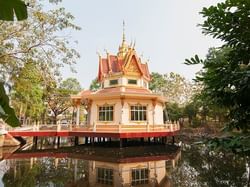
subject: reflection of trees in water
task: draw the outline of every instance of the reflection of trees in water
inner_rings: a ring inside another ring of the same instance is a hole
[[[2,179],[3,182],[5,187],[32,187],[36,185],[36,178],[40,173],[40,169],[39,165],[34,165],[34,167],[30,168],[30,165],[24,163],[28,161],[23,161],[21,162],[17,162],[12,165],[14,167],[10,167],[8,171],[6,171]]]
[[[30,160],[11,160],[10,167],[8,171],[4,174],[3,178],[3,182],[6,187],[22,187],[45,186],[57,186],[57,187],[66,185],[71,186],[78,186],[77,183],[82,182],[87,180],[88,174],[87,175],[88,169],[88,165],[87,161],[74,159],[63,158],[59,159],[51,158],[44,158],[36,161],[35,163],[31,164]]]
[[[176,170],[172,174],[171,178],[175,186],[190,187],[195,186],[206,187],[227,186],[237,187],[242,186],[247,186],[248,178],[246,168],[247,159],[243,157],[237,155],[220,153],[215,152],[211,152],[204,147],[200,148],[193,146],[187,149],[182,151],[182,158]]]
[[[149,186],[163,186],[167,184],[170,186],[190,187],[194,186],[205,187],[230,186],[234,187],[247,186],[249,178],[246,167],[249,162],[248,158],[241,157],[231,154],[226,154],[210,152],[205,147],[199,148],[196,146],[193,146],[184,148],[181,154],[181,159],[179,160],[180,154],[177,154],[174,159],[160,161],[158,165],[147,165],[150,170],[148,175],[145,177]],[[55,186],[60,187],[62,186],[71,187],[90,186],[92,183],[96,185],[96,171],[94,168],[102,167],[114,169],[114,184],[131,183],[131,178],[125,181],[128,172],[132,177],[132,171],[126,168],[120,173],[119,163],[114,166],[113,161],[111,164],[106,160],[93,163],[90,161],[82,159],[73,159],[76,158],[80,158],[86,150],[78,154],[74,154],[74,158],[59,158],[47,157],[36,159],[35,158],[18,160],[6,160],[10,168],[7,169],[3,177],[3,182],[6,187],[12,187]],[[147,168],[141,163],[138,168],[128,163],[129,167],[138,169]],[[90,151],[93,157],[105,154],[99,150],[100,154],[94,153]],[[60,152],[56,155],[60,157]],[[156,178],[161,176],[158,181]],[[155,151],[158,149],[154,146]],[[176,152],[172,152],[173,156]],[[123,156],[122,156],[122,158],[128,158]]]

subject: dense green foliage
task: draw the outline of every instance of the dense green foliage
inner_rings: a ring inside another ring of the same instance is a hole
[[[93,91],[96,91],[101,88],[101,84],[98,82],[97,78],[95,79],[93,79],[90,85],[89,89]]]
[[[20,119],[24,120],[22,119],[26,116],[29,117],[34,120],[38,120],[45,109],[43,97],[44,97],[44,88],[42,76],[40,68],[35,63],[31,62],[27,62],[24,66],[20,71],[18,75],[13,75],[12,77],[13,85],[11,98],[12,100],[12,105],[14,106],[17,113]]]
[[[0,82],[0,118],[1,118],[8,124],[14,127],[18,126],[20,123],[15,114],[15,113],[14,109],[10,107],[9,103],[9,99],[5,92],[4,85],[4,83],[2,82]]]
[[[198,81],[203,83],[204,87],[203,93],[215,103],[227,108],[230,112],[229,116],[231,120],[229,127],[240,129],[244,132],[248,131],[250,127],[250,101],[249,97],[250,91],[250,25],[249,17],[250,13],[250,1],[234,0],[228,0],[224,2],[208,8],[204,8],[201,13],[206,19],[202,25],[203,31],[206,34],[212,35],[213,37],[221,39],[224,43],[223,47],[218,49],[210,49],[206,59],[202,61],[198,58],[187,60],[187,64],[196,64],[198,63],[203,64],[203,69],[200,75],[195,79]]]
[[[219,3],[215,6],[211,6],[203,9],[201,13],[205,19],[204,23],[201,26],[204,34],[220,39],[223,43],[223,47],[210,49],[205,60],[201,60],[197,55],[189,60],[186,60],[186,64],[203,64],[203,69],[196,78],[197,81],[203,84],[202,96],[204,100],[208,101],[213,106],[218,106],[213,109],[221,107],[224,111],[228,111],[229,122],[226,127],[227,130],[231,130],[236,129],[243,133],[243,135],[235,135],[227,139],[221,139],[210,144],[215,145],[228,149],[246,152],[249,152],[249,143],[250,137],[244,133],[249,133],[250,127],[250,55],[250,1],[240,0],[226,0],[225,2]]]
[[[27,11],[27,7],[25,3],[21,0],[7,0],[9,1],[4,0],[0,0],[0,20],[11,21],[15,20],[14,19],[14,13],[16,16],[17,20],[22,20],[27,19],[28,15]]]
[[[168,104],[167,104],[166,108],[168,116],[170,121],[175,122],[173,121],[178,121],[182,116],[183,118],[183,114],[182,109],[177,103],[170,103]]]
[[[76,93],[81,91],[81,86],[77,79],[75,78],[67,78],[67,79],[63,81],[60,85],[60,89],[61,88],[68,90],[70,90],[73,92],[71,93]]]
[[[167,99],[168,104],[169,103],[177,103],[181,105],[184,105],[190,101],[192,97],[196,92],[199,86],[189,81],[182,76],[176,73],[170,72],[172,73],[161,74],[154,72],[151,75],[151,81],[149,84],[149,89],[153,91],[154,92],[163,94]]]
[[[15,20],[14,19],[14,13],[15,13],[17,20],[22,20],[27,19],[27,8],[24,2],[20,0],[11,0],[13,1],[0,0],[0,20],[11,21]],[[20,123],[15,114],[14,110],[11,107],[10,108],[8,94],[7,96],[4,87],[4,83],[2,82],[0,82],[0,118],[1,118],[8,124],[12,126],[18,126]]]

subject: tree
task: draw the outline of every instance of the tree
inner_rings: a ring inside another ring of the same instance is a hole
[[[11,96],[12,101],[12,104],[15,108],[18,113],[19,117],[19,119],[23,118],[24,121],[28,116],[36,122],[40,119],[43,112],[45,108],[43,97],[44,97],[44,89],[42,75],[41,71],[35,62],[27,62],[23,68],[19,71],[18,77],[14,74],[12,78],[13,82],[12,97]]]
[[[227,127],[231,130],[235,128],[244,133],[249,132],[250,126],[250,101],[249,97],[250,91],[250,25],[249,17],[250,13],[250,1],[240,0],[226,0],[225,2],[219,3],[215,6],[211,6],[203,9],[201,13],[205,19],[204,23],[201,26],[204,34],[220,39],[223,43],[223,47],[210,49],[208,54],[205,60],[201,60],[197,55],[189,60],[186,60],[186,64],[203,64],[203,69],[200,75],[196,77],[196,80],[204,84],[203,92],[215,103],[219,106],[222,106],[229,109],[229,116],[230,122]],[[236,136],[236,138],[231,141],[232,145],[237,146],[237,148],[243,151],[247,151],[250,149],[237,140],[242,140]]]
[[[58,34],[58,31],[63,31],[68,29],[79,30],[80,28],[72,23],[74,17],[69,13],[65,12],[65,8],[60,8],[53,10],[49,10],[43,11],[41,4],[34,0],[27,0],[27,4],[32,7],[29,13],[29,19],[21,22],[8,22],[0,21],[0,80],[6,84],[11,87],[13,86],[12,75],[18,75],[27,62],[32,61],[37,62],[43,71],[44,80],[47,79],[45,71],[54,72],[54,76],[59,74],[58,68],[62,66],[63,63],[71,65],[74,64],[79,56],[78,52],[68,46],[72,46],[70,41],[64,36]],[[26,19],[27,15],[26,5],[20,0],[14,0],[10,1],[0,0],[0,20],[13,20],[14,10],[18,20]],[[57,2],[60,0],[52,0],[49,2]],[[1,95],[6,95],[4,91]],[[6,99],[4,103],[8,103]],[[11,114],[8,118],[12,118]],[[14,121],[15,116],[14,114],[13,119]],[[3,108],[2,104],[0,108]]]
[[[31,60],[40,63],[45,69],[48,68],[53,69],[58,75],[58,68],[62,66],[62,63],[71,65],[75,63],[79,55],[77,51],[69,47],[72,43],[64,36],[58,34],[58,31],[63,31],[68,29],[79,30],[80,28],[72,23],[74,17],[70,14],[66,12],[64,8],[54,9],[56,10],[43,11],[42,6],[35,1],[31,1],[33,7],[28,20],[21,22],[16,22],[12,23],[8,22],[0,21],[0,34],[1,32],[0,40],[0,57],[1,79],[8,80],[12,74],[17,74],[20,68],[23,67],[26,62]]]
[[[203,64],[203,73],[196,79],[205,85],[204,92],[210,94],[210,97],[218,103],[229,108],[231,121],[230,125],[246,132],[250,129],[250,103],[249,99],[250,87],[250,43],[250,24],[249,20],[250,8],[250,2],[242,0],[228,0],[222,3],[218,3],[217,6],[212,6],[208,8],[204,8],[201,13],[206,19],[202,25],[203,31],[204,33],[220,39],[224,42],[223,49],[211,49],[207,57],[204,61],[198,59],[191,61],[186,60],[188,64],[194,64],[199,63]]]
[[[193,120],[196,116],[198,112],[198,109],[194,102],[190,102],[192,103],[188,103],[184,108],[184,115],[188,117],[189,124],[192,125],[193,121]]]
[[[182,114],[182,108],[180,107],[179,106],[177,103],[170,103],[166,105],[166,108],[168,115],[169,118],[172,122],[177,121],[182,117],[183,117]]]
[[[181,105],[184,105],[190,101],[193,95],[199,87],[195,84],[190,82],[180,75],[176,73],[170,72],[172,73],[162,75],[158,73],[153,72],[151,75],[152,79],[150,83],[149,84],[149,88],[154,92],[162,93],[167,99],[168,102],[173,103],[177,103]]]
[[[0,0],[0,20],[10,21],[12,20],[13,22],[14,18],[14,11],[17,18],[17,20],[22,20],[27,19],[27,8],[24,2],[23,2],[19,0],[11,1]],[[3,82],[0,82],[0,96],[1,100],[0,105],[0,118],[1,118],[8,124],[12,126],[18,126],[20,123],[17,118],[14,111],[10,106],[9,104],[9,100],[8,96],[5,91]]]
[[[221,49],[210,49],[209,53],[206,59],[202,62],[203,66],[203,70],[200,75],[196,77],[196,80],[204,84],[203,95],[209,100],[213,101],[216,105],[220,105],[229,110],[229,115],[231,122],[229,125],[230,128],[235,128],[243,130],[245,132],[249,130],[249,126],[250,114],[249,116],[250,105],[248,95],[250,92],[250,88],[248,88],[249,83],[250,84],[247,71],[240,68],[241,65],[232,62],[231,53],[233,49],[229,48],[223,48]]]
[[[89,88],[90,90],[95,91],[96,91],[101,88],[100,82],[99,84],[97,77],[96,79],[92,80],[91,84]]]
[[[219,123],[220,126],[221,124],[221,122],[226,122],[228,113],[228,108],[227,108],[223,106],[217,104],[219,103],[214,102],[214,100],[210,98],[210,95],[208,95],[204,92],[200,92],[200,93],[195,94],[192,100],[192,104],[196,107],[196,112],[201,118],[201,123],[203,124],[207,124],[207,118],[208,118],[210,123],[213,122],[213,124],[218,125],[217,120]]]
[[[76,93],[81,91],[81,86],[77,79],[75,78],[69,78],[65,80],[60,84],[60,87],[68,90],[72,90],[71,91]]]
[[[79,90],[74,90],[70,89],[70,87],[69,83],[71,83],[73,79],[74,85],[78,85],[76,88],[81,85],[80,84],[76,79],[75,79],[69,78],[65,80],[60,84],[58,86],[54,85],[54,87],[52,87],[48,88],[47,101],[49,109],[53,112],[53,123],[56,124],[58,119],[58,116],[63,113],[70,107],[72,106],[70,95],[72,94],[76,94]]]
[[[163,75],[160,74],[156,72],[152,72],[150,76],[151,76],[151,81],[149,83],[149,89],[157,93],[163,93],[167,83]]]

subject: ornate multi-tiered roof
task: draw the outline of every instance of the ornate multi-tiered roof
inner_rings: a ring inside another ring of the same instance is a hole
[[[125,38],[125,32],[123,28],[122,42],[118,50],[117,54],[111,54],[108,52],[106,52],[106,56],[101,56],[99,53],[99,63],[97,79],[101,85],[101,89],[94,91],[85,90],[81,92],[76,96],[73,96],[73,98],[87,98],[91,99],[96,98],[105,98],[108,96],[115,96],[119,97],[122,95],[132,95],[136,97],[144,97],[150,99],[156,100],[164,103],[165,99],[161,96],[157,94],[153,93],[149,90],[149,82],[151,79],[149,71],[147,62],[142,63],[144,62],[137,54],[135,47],[135,43],[128,45]]]
[[[101,57],[101,55],[99,55],[99,65],[98,80],[101,82],[106,78],[119,75],[135,76],[139,76],[144,78],[147,81],[151,80],[150,79],[150,74],[149,72],[147,63],[142,63],[142,62],[141,58],[139,58],[134,48],[136,46],[132,44],[130,45],[126,44],[125,35],[123,32],[123,36],[122,43],[119,47],[119,51],[118,51],[117,55],[112,55],[108,53],[107,54],[106,58]]]

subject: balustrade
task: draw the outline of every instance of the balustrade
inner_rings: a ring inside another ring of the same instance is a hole
[[[90,132],[115,132],[113,133],[122,132],[172,132],[180,130],[180,126],[179,123],[167,123],[159,125],[152,125],[148,123],[146,124],[131,125],[117,124],[119,125],[114,124],[110,125],[106,124],[101,124],[93,123],[93,125],[85,125],[87,124],[80,126],[73,126],[72,124],[66,125],[59,124],[55,125],[48,125],[38,124],[31,126],[19,127],[11,129],[7,129],[10,131],[58,131],[80,131],[85,132],[83,131]]]

